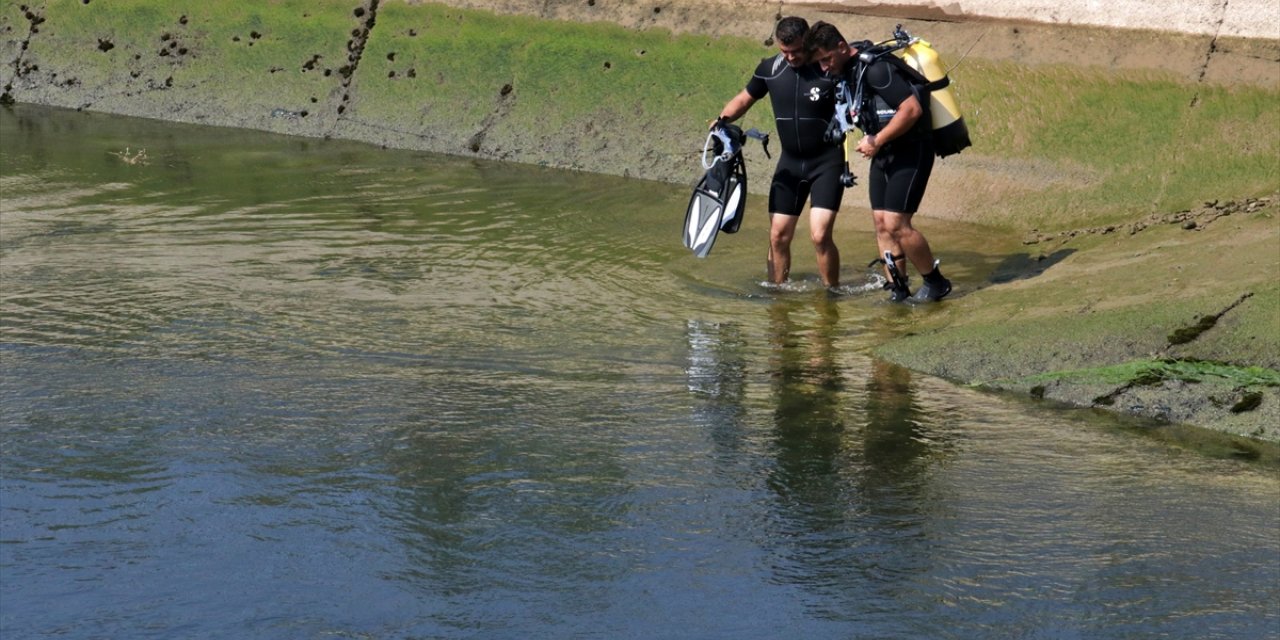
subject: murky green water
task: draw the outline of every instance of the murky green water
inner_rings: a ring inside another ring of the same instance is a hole
[[[906,330],[926,310],[886,306],[859,264],[846,267],[844,296],[828,297],[817,284],[810,248],[796,244],[797,285],[781,292],[762,287],[764,234],[758,199],[741,234],[723,237],[709,260],[695,261],[679,244],[685,188],[365,147],[21,107],[0,110],[0,339],[0,447],[0,630],[6,638],[1280,638],[1280,480],[1273,469],[1189,451],[1147,436],[1142,425],[975,392],[873,360],[866,353],[881,332]],[[1007,257],[986,233],[936,224],[930,234],[964,292]],[[849,223],[840,236],[847,264],[866,262],[866,225]]]

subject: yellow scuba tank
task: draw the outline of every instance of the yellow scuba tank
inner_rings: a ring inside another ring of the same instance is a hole
[[[949,87],[949,80],[944,66],[938,54],[926,40],[915,39],[911,44],[893,53],[923,75],[929,81],[930,93],[930,103],[929,107],[936,154],[941,157],[957,153],[971,145],[969,135],[956,99]]]

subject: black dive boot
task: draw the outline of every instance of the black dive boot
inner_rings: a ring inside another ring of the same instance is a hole
[[[914,299],[918,301],[939,301],[951,292],[951,282],[941,274],[939,267],[940,261],[935,260],[934,265],[934,269],[928,274],[923,275],[924,283],[920,289],[915,294]]]

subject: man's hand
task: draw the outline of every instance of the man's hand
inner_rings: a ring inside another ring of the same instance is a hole
[[[874,157],[880,149],[878,142],[875,135],[867,135],[859,141],[855,150],[865,158],[869,159]]]

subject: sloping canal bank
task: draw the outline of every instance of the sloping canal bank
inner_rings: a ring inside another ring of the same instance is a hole
[[[956,380],[1078,404],[1168,419],[1258,439],[1280,441],[1280,139],[1280,44],[1277,40],[928,17],[905,22],[959,64],[952,73],[976,147],[941,163],[925,205],[926,216],[974,222],[1026,237],[1025,248],[994,273],[978,273],[952,262],[959,296],[937,308],[917,309],[878,353],[908,366]],[[778,5],[729,6],[717,2],[435,3],[288,0],[263,4],[138,0],[62,2],[5,2],[0,4],[0,100],[319,137],[348,138],[381,145],[683,183],[690,181],[706,122],[742,84],[754,61],[773,50],[766,42]],[[845,25],[869,37],[884,37],[901,18],[795,7],[796,13]],[[845,220],[861,215],[866,192],[854,190]],[[761,104],[747,121],[771,130],[771,116]],[[770,162],[754,147],[747,160],[759,173]]]

